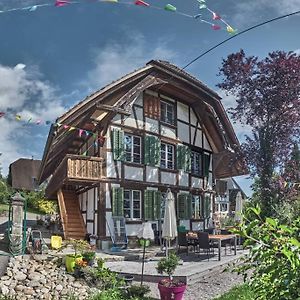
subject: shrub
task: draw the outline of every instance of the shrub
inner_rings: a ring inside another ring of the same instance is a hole
[[[179,264],[179,260],[178,256],[174,253],[170,253],[168,257],[165,257],[159,260],[161,261],[158,262],[157,269],[158,273],[162,274],[165,273],[169,276],[170,280],[171,278],[174,273],[176,269]]]
[[[84,270],[84,277],[86,281],[90,286],[95,287],[102,290],[103,289],[110,289],[122,287],[125,285],[123,279],[119,278],[118,274],[112,271],[105,267],[100,263],[100,265],[98,261],[98,266],[96,267],[86,267]]]
[[[128,294],[131,300],[131,298],[135,298],[139,299],[144,298],[145,295],[151,292],[149,286],[143,285],[132,285],[127,288],[127,296]]]
[[[27,206],[37,212],[44,214],[53,214],[57,212],[58,208],[57,201],[45,199],[44,191],[34,191],[27,193],[23,194],[27,201]]]
[[[300,224],[300,218],[293,221],[290,225],[282,224],[277,219],[267,218],[264,221],[261,217],[261,211],[259,207],[255,208],[251,207],[246,210],[244,217],[244,222],[241,226],[240,230],[235,230],[235,232],[246,238],[244,246],[248,247],[250,251],[248,256],[244,260],[243,264],[235,269],[238,272],[243,273],[246,278],[249,270],[251,270],[249,283],[257,299],[284,300],[294,300],[300,298],[300,244],[299,240]],[[255,214],[256,218],[252,218]]]
[[[90,297],[90,300],[123,300],[122,294],[120,290],[116,288],[112,288],[110,289],[101,291],[101,292],[95,294]]]

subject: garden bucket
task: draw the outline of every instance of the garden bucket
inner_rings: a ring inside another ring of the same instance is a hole
[[[66,255],[65,262],[66,268],[68,272],[74,272],[74,268],[75,268],[76,261],[82,261],[82,256],[68,255]]]
[[[177,287],[167,287],[160,284],[158,284],[158,288],[160,293],[160,299],[163,300],[182,300],[186,287],[186,285],[184,285]]]
[[[54,249],[60,249],[62,245],[62,237],[60,236],[51,236],[51,248]]]

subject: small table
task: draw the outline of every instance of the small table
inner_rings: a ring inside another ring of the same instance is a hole
[[[237,239],[236,235],[231,234],[229,235],[209,235],[209,239],[212,241],[217,241],[218,243],[218,259],[220,262],[221,258],[221,242],[224,241],[229,240],[233,240],[234,242],[234,255],[236,255],[237,243]]]

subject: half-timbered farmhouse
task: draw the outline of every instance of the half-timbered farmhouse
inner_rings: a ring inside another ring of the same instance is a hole
[[[200,229],[210,226],[214,206],[215,180],[243,174],[243,170],[240,163],[236,160],[234,151],[239,143],[217,93],[212,90],[197,79],[168,62],[152,60],[143,67],[115,81],[87,97],[59,118],[51,128],[45,148],[39,178],[40,183],[49,180],[46,192],[48,197],[58,199],[65,237],[83,238],[86,233],[95,234],[101,239],[107,239],[111,235],[114,217],[125,217],[127,236],[135,237],[143,221],[151,221],[154,227],[158,228],[162,213],[165,194],[169,188],[175,196],[177,211],[178,225],[183,225],[188,229]]]

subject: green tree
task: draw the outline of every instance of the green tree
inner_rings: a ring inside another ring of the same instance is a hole
[[[257,192],[259,193],[263,216],[270,216],[274,215],[278,197],[276,197],[277,188],[274,184],[274,174],[277,172],[281,173],[284,168],[286,160],[291,152],[295,141],[299,142],[300,132],[300,56],[292,52],[286,53],[282,51],[271,52],[266,58],[261,60],[257,57],[247,56],[242,49],[240,52],[229,55],[223,62],[220,70],[223,80],[218,86],[228,94],[235,96],[237,105],[229,110],[233,120],[251,127],[252,133],[246,137],[246,141],[242,145],[242,153],[253,177],[258,177],[257,184]]]

